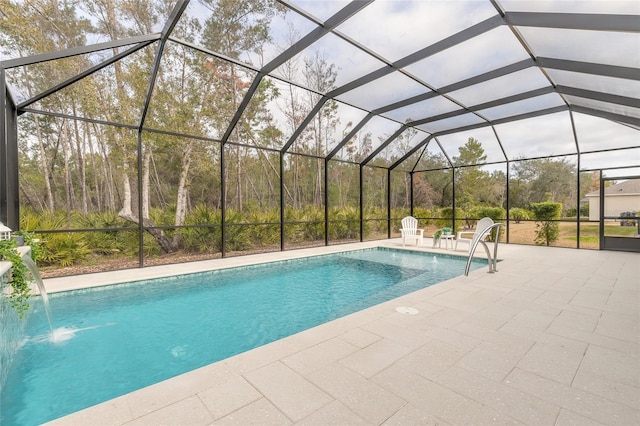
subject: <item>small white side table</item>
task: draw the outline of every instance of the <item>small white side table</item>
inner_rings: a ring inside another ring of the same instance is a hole
[[[441,248],[441,243],[443,239],[445,242],[445,249],[449,250],[454,248],[454,244],[455,236],[454,234],[444,235],[444,234],[440,236],[439,243],[439,248]],[[449,242],[451,242],[451,247],[449,247]]]

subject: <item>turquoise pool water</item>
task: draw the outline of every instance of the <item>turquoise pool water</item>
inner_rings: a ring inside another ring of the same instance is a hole
[[[1,390],[0,405],[0,425],[33,425],[48,421],[276,340],[323,323],[462,274],[467,260],[455,257],[379,248],[186,275],[49,295],[56,328],[69,331],[68,339],[55,342],[48,339],[48,327],[40,302],[35,303],[26,327],[26,340],[17,355]],[[473,268],[481,267],[483,263],[475,262]]]

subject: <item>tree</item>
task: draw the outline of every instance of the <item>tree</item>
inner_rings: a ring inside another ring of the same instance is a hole
[[[487,157],[485,153],[481,143],[477,140],[470,136],[465,145],[458,147],[459,155],[453,158],[455,165],[459,166],[464,165],[478,165],[486,162]]]
[[[335,129],[340,126],[340,120],[337,115],[338,104],[330,99],[315,116],[309,128],[313,134],[314,145],[309,152],[318,157],[316,163],[318,173],[314,174],[315,178],[313,187],[314,205],[320,207],[323,202],[323,184],[321,171],[323,166],[322,158],[330,143],[330,137],[335,134]],[[329,62],[326,57],[316,53],[312,58],[305,58],[303,74],[306,85],[322,94],[334,89],[338,71],[335,65]],[[320,99],[319,95],[308,91],[307,98],[307,104],[303,111],[310,112]]]
[[[459,167],[456,170],[456,188],[458,203],[465,211],[474,205],[478,204],[487,186],[489,178],[489,174],[478,167],[474,166],[485,162],[487,158],[480,142],[470,137],[466,144],[459,148],[459,155],[453,158],[454,165]],[[461,167],[459,166],[472,165],[471,167]]]
[[[418,166],[422,170],[427,170],[425,171],[414,173],[414,205],[430,209],[446,207],[452,205],[452,182],[451,171],[447,169],[448,165],[446,158],[441,154],[430,154],[427,150],[420,160]]]
[[[3,2],[0,14],[0,43],[2,51],[12,56],[25,56],[74,47],[85,44],[87,33],[93,29],[89,20],[78,16],[75,6],[72,2],[49,0],[25,2]],[[42,119],[34,115],[31,123],[38,142],[38,149],[32,154],[38,159],[46,190],[46,205],[50,212],[55,209],[58,202],[62,202],[69,213],[73,206],[73,189],[70,185],[74,171],[69,168],[69,164],[78,164],[81,183],[84,166],[82,153],[70,149],[73,132],[69,132],[66,124],[57,123],[57,129],[48,128],[54,120]],[[71,58],[17,69],[7,73],[7,77],[26,98],[30,98],[90,66],[83,56]],[[77,101],[68,98],[59,103],[60,95],[41,100],[41,105],[46,109],[53,104],[58,104],[53,108],[64,113],[72,114]],[[64,199],[59,200],[54,179],[60,168],[65,177]],[[64,155],[57,157],[62,161],[56,162],[53,158],[58,152],[49,145],[52,139],[46,136],[56,134],[56,148],[65,149]],[[86,201],[86,187],[82,188],[83,206]],[[77,144],[80,140],[80,134],[76,131],[74,135]],[[26,145],[27,151],[32,148]],[[64,108],[67,104],[72,108]],[[64,129],[64,134],[59,130]]]
[[[266,43],[270,41],[269,26],[272,19],[284,10],[282,6],[273,6],[272,2],[264,0],[252,0],[240,2],[232,0],[205,0],[201,3],[210,9],[211,14],[205,21],[202,33],[202,41],[209,50],[220,53],[235,59],[243,59],[252,54],[261,55]],[[224,146],[224,154],[230,158],[225,164],[233,165],[233,171],[228,165],[224,171],[228,183],[235,186],[228,185],[224,193],[226,197],[225,204],[234,206],[238,211],[243,211],[245,205],[244,200],[248,182],[244,167],[252,152],[241,145],[248,144],[259,145],[261,132],[266,128],[262,123],[268,123],[273,119],[265,104],[276,95],[275,87],[266,80],[263,80],[241,117],[232,130],[227,141],[235,144]],[[246,95],[251,80],[257,76],[252,72],[227,61],[217,61],[212,74],[217,77],[208,91],[209,95],[205,99],[208,111],[207,116],[220,136],[226,133],[231,119]]]
[[[294,142],[290,151],[309,155],[285,155],[286,174],[284,180],[284,187],[286,199],[295,210],[299,210],[310,204],[319,209],[324,203],[324,157],[330,148],[339,142],[345,134],[344,130],[340,132],[341,124],[337,114],[338,104],[334,101],[330,100],[319,110]],[[283,133],[290,134],[294,132],[322,98],[318,93],[324,93],[334,89],[338,70],[325,56],[317,53],[312,56],[305,57],[302,62],[295,58],[285,63],[280,69],[279,73],[289,80],[301,79],[305,85],[315,91],[302,90],[292,85],[286,86],[277,105],[286,118],[287,129],[283,129]],[[288,40],[292,43],[299,38],[297,34],[291,33]],[[352,125],[348,122],[347,127]]]
[[[557,240],[559,236],[559,225],[557,221],[560,217],[562,210],[562,203],[553,202],[532,203],[532,210],[536,223],[536,236],[535,240],[536,244],[549,246],[549,245]]]
[[[514,207],[509,210],[509,215],[510,219],[515,221],[516,224],[520,223],[523,220],[528,220],[531,218],[528,210],[522,208]]]
[[[566,206],[575,206],[576,195],[576,167],[566,159],[547,159],[540,159],[516,161],[512,162],[512,171],[510,179],[510,201],[511,207],[528,208],[530,204],[545,201],[547,194],[551,194],[551,199],[561,203]]]
[[[477,166],[485,162],[487,158],[481,143],[474,138],[470,137],[465,145],[459,147],[459,155],[453,158],[454,164],[458,167],[455,169],[456,177],[456,205],[461,208],[465,216],[469,221],[472,208],[480,204],[494,204],[492,196],[493,195],[491,174]]]

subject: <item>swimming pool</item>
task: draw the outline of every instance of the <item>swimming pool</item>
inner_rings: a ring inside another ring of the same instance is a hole
[[[36,304],[26,326],[27,340],[16,357],[2,390],[0,410],[2,424],[39,424],[245,351],[379,303],[462,274],[467,260],[455,257],[381,248],[376,248],[256,265],[56,294],[50,296],[56,326],[72,330],[68,340],[54,343],[47,339],[48,327],[40,306]],[[473,268],[482,266],[483,262],[477,261]]]

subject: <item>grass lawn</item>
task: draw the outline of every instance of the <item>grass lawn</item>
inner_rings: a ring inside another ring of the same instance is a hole
[[[535,245],[536,229],[536,225],[535,221],[523,221],[518,224],[511,220],[509,228],[509,243]],[[581,222],[580,227],[580,248],[591,249],[599,249],[599,224],[592,222]],[[560,230],[559,239],[550,246],[561,247],[576,248],[577,222],[559,222]],[[624,236],[633,237],[637,235],[637,227],[625,226],[624,228],[617,223],[605,224],[605,236]],[[431,244],[431,236],[440,227],[430,224],[424,227],[425,245]],[[506,241],[506,229],[502,227],[500,241]],[[367,239],[385,238],[385,235],[369,235]],[[400,237],[400,233],[398,229],[393,229],[392,237]]]
[[[522,244],[535,244],[536,226],[535,222],[523,222],[519,223],[511,222],[510,227],[510,242]],[[582,222],[580,226],[580,248],[599,249],[599,224],[590,222]],[[576,247],[576,230],[577,224],[568,222],[560,222],[560,235],[558,240],[550,245],[560,247]],[[605,236],[624,236],[633,237],[637,235],[637,227],[622,227],[617,223],[613,223],[609,225],[605,225]]]

